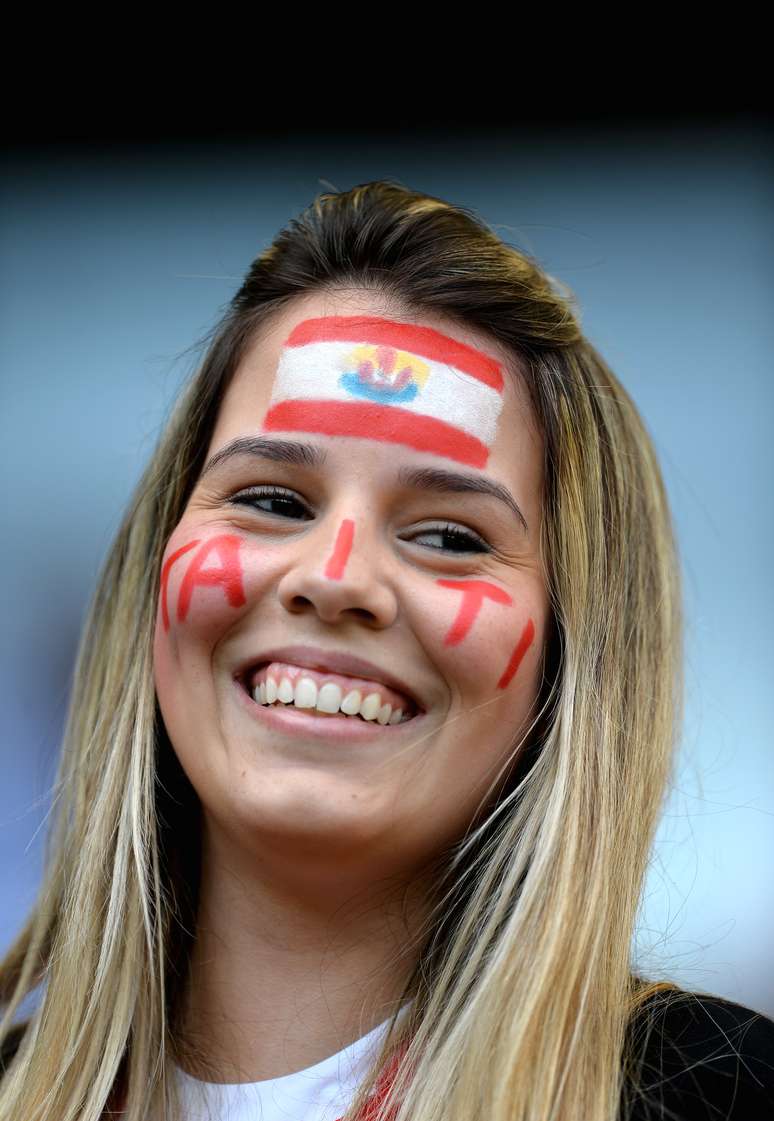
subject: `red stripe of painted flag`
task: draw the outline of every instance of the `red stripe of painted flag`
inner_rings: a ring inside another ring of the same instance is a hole
[[[332,316],[307,320],[297,325],[283,344],[287,347],[296,347],[319,342],[360,342],[397,348],[427,359],[453,366],[501,393],[503,389],[503,377],[500,364],[494,359],[471,346],[451,338],[432,328],[377,318]]]
[[[394,405],[380,405],[375,403],[322,400],[318,399],[291,399],[277,403],[268,410],[263,425],[265,431],[293,431],[316,432],[327,435],[360,437],[407,445],[419,451],[454,459],[472,467],[483,468],[487,463],[489,450],[483,442],[461,429],[430,416],[420,415]]]

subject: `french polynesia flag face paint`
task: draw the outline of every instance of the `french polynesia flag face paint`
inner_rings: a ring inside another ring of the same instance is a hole
[[[331,316],[310,319],[298,324],[285,341],[263,427],[267,431],[298,431],[373,439],[403,445],[478,468],[485,467],[503,403],[503,374],[499,361],[432,328],[372,317]]]

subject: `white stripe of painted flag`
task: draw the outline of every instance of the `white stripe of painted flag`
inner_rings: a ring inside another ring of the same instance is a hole
[[[263,430],[316,432],[328,435],[362,437],[401,444],[476,467],[486,466],[503,400],[503,376],[500,363],[485,353],[428,327],[377,318],[331,316],[302,321],[285,340]]]

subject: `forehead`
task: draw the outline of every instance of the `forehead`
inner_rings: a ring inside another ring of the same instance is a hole
[[[523,376],[515,358],[485,332],[434,313],[411,313],[378,293],[358,290],[308,294],[295,299],[262,326],[247,347],[222,402],[210,446],[210,454],[235,437],[265,433],[296,433],[300,439],[356,435],[397,455],[427,457],[490,474],[511,474],[511,468],[539,470],[542,446]]]

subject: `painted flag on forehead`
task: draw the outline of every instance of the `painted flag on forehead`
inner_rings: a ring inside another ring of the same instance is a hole
[[[489,355],[431,328],[378,318],[333,316],[306,320],[297,325],[285,341],[263,427],[270,431],[298,431],[365,438],[400,444],[479,468],[486,465],[503,402],[503,376],[500,363]]]

